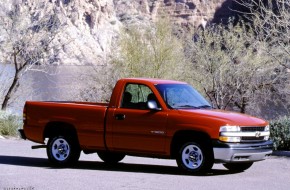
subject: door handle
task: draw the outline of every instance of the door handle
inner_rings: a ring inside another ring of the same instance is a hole
[[[125,118],[125,114],[116,114],[115,117],[116,120],[124,120]]]

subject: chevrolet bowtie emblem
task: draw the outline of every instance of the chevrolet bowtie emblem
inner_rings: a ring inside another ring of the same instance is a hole
[[[255,137],[259,138],[257,137],[260,137],[261,133],[262,132],[256,131],[255,136]]]

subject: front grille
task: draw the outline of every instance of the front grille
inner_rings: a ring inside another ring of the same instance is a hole
[[[264,131],[265,129],[265,127],[241,127],[241,131],[244,132],[251,132],[260,131]]]
[[[264,139],[263,135],[262,137],[241,137],[241,140],[244,141],[263,141]]]
[[[259,142],[264,141],[264,136],[260,136],[256,137],[257,136],[253,136],[247,137],[249,136],[245,136],[241,137],[241,142]],[[263,132],[265,130],[265,126],[260,127],[260,126],[258,127],[241,127],[241,132],[250,132],[252,133],[255,132],[253,133],[258,132]]]

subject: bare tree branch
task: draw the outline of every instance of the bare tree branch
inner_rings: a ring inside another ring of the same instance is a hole
[[[35,66],[50,64],[46,61],[50,58],[48,57],[55,56],[50,54],[50,50],[55,49],[53,42],[59,31],[58,29],[62,26],[56,12],[56,4],[40,0],[30,6],[27,4],[20,2],[11,4],[11,1],[5,1],[0,3],[0,23],[2,32],[5,31],[0,36],[4,39],[2,43],[0,43],[1,54],[5,59],[6,61],[0,64],[14,64],[14,75],[9,87],[4,95],[3,101],[1,104],[1,110],[6,110],[12,95],[17,89],[19,83],[19,79],[23,76],[24,73],[30,70],[35,70]]]

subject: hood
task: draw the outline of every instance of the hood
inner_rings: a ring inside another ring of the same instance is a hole
[[[183,110],[178,110],[179,113],[186,116],[191,116],[199,120],[207,120],[208,122],[213,121],[211,122],[219,123],[222,125],[227,125],[248,126],[264,126],[269,124],[265,121],[265,120],[251,116],[244,114],[233,112],[221,110],[216,110],[196,109],[181,109]]]

